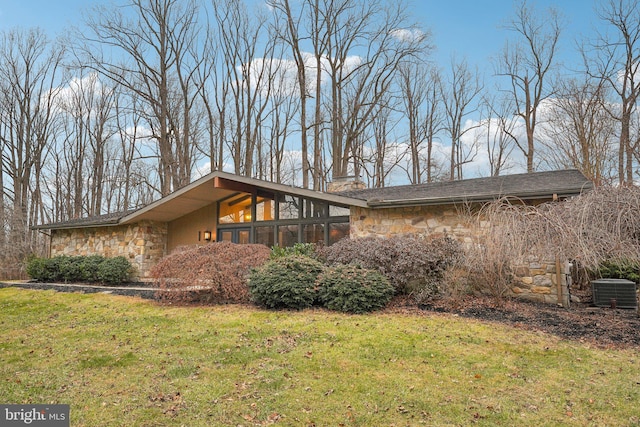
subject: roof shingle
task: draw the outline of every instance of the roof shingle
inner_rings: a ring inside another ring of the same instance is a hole
[[[555,193],[560,197],[577,195],[584,191],[591,189],[593,185],[582,173],[576,170],[554,171],[529,173],[441,182],[408,185],[380,188],[345,191],[338,194],[345,196],[365,200],[372,206],[378,205],[435,204],[440,203],[466,201],[487,201],[509,196],[530,199],[551,198]]]

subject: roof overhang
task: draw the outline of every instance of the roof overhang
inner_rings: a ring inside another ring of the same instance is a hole
[[[240,191],[249,193],[270,192],[278,192],[291,194],[311,199],[320,200],[343,206],[356,206],[367,207],[366,201],[359,199],[295,187],[217,171],[199,179],[167,196],[121,218],[118,224],[128,224],[144,220],[167,222],[171,221],[228,197]]]

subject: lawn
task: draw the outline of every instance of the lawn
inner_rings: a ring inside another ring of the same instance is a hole
[[[167,307],[142,299],[101,294],[70,294],[9,288],[0,290],[0,361],[0,403],[63,403],[71,405],[71,426],[249,426],[260,425],[303,426],[526,425],[640,425],[640,370],[638,349],[600,349],[543,334],[446,315],[386,312],[362,316],[345,315],[321,310],[278,312],[243,306],[191,307]]]

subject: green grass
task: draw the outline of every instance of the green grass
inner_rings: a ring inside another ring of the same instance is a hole
[[[381,313],[363,316],[343,315],[316,309],[299,312],[274,312],[239,306],[224,306],[204,308],[169,307],[138,299],[99,294],[69,294],[8,288],[0,290],[0,403],[66,403],[71,405],[71,426],[242,426],[265,425],[296,426],[346,426],[483,425],[487,426],[640,425],[640,371],[638,350],[599,349],[545,335],[446,315]]]

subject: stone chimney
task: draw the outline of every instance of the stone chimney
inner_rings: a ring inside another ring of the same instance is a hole
[[[365,189],[367,185],[356,176],[343,176],[341,177],[335,177],[334,180],[327,185],[327,192],[334,193],[348,191]]]

